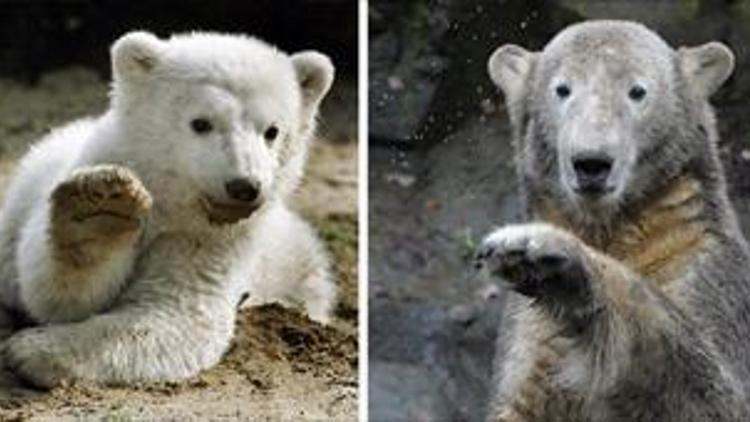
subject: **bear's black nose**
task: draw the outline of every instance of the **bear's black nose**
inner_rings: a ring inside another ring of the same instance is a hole
[[[258,181],[246,178],[236,178],[225,183],[225,189],[228,196],[232,199],[245,202],[252,202],[256,200],[260,192],[260,184]]]
[[[580,190],[584,193],[603,193],[605,190],[607,179],[612,169],[613,159],[608,155],[601,153],[581,153],[573,157],[572,164],[577,177]]]

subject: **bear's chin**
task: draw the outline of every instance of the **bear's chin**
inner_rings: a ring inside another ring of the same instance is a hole
[[[238,223],[240,221],[249,218],[260,206],[259,202],[248,203],[224,201],[217,201],[208,197],[202,197],[200,202],[202,207],[205,212],[209,222],[213,224],[225,225]]]

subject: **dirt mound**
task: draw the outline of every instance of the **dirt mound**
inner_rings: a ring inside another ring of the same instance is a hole
[[[241,316],[240,332],[233,343],[230,353],[224,363],[234,369],[241,371],[246,362],[260,353],[267,359],[282,361],[287,364],[296,372],[312,372],[317,375],[333,378],[344,378],[357,369],[357,337],[349,333],[342,332],[332,327],[322,326],[313,322],[295,310],[286,309],[278,305],[273,304],[244,311]]]

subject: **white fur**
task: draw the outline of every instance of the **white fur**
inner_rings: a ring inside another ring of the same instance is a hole
[[[114,77],[111,109],[98,119],[79,121],[47,136],[22,161],[0,217],[0,299],[5,307],[22,311],[35,320],[54,323],[17,332],[4,344],[5,364],[42,387],[79,379],[108,383],[177,379],[187,377],[217,362],[232,336],[236,305],[244,293],[249,293],[252,304],[275,301],[303,307],[314,320],[328,321],[337,291],[329,276],[327,256],[313,229],[286,207],[285,201],[300,179],[319,104],[332,83],[333,67],[324,55],[308,51],[290,56],[256,39],[243,36],[197,33],[175,36],[165,41],[143,31],[124,35],[112,48]],[[59,278],[48,232],[50,192],[74,170],[104,163],[126,167],[136,174],[153,198],[153,205],[138,242],[113,253],[111,257],[80,273],[74,283]],[[248,218],[232,224],[211,224],[199,200],[204,196],[226,200],[224,183],[235,177],[250,177],[260,182],[264,205]],[[198,117],[211,119],[214,129],[209,135],[194,134],[189,121]],[[263,137],[270,124],[279,127],[279,137],[270,145]]]

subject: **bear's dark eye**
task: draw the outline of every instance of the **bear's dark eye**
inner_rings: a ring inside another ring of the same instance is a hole
[[[204,118],[195,118],[189,123],[193,131],[198,134],[203,135],[210,133],[213,129],[213,125],[208,119]]]
[[[634,85],[629,91],[628,95],[631,100],[636,101],[640,101],[646,96],[646,92],[645,88],[639,85]]]
[[[279,133],[278,127],[274,126],[270,126],[264,133],[264,137],[266,141],[271,142],[275,140]]]
[[[571,95],[571,91],[570,87],[566,84],[559,84],[555,89],[555,91],[557,95],[560,99],[564,99],[570,96]]]

